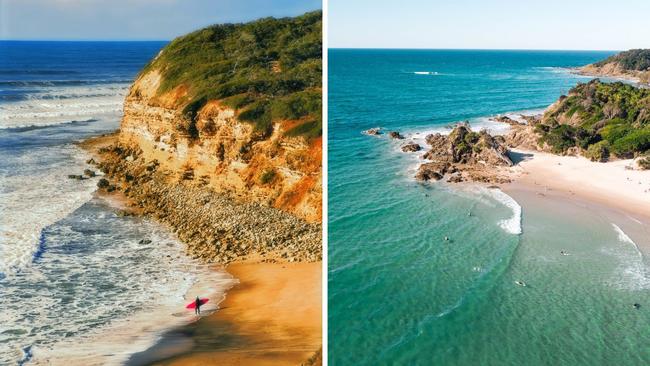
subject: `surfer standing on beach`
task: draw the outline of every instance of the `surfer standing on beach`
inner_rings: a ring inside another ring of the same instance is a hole
[[[199,297],[197,296],[195,300],[195,314],[200,315],[200,307],[202,304],[202,303]]]

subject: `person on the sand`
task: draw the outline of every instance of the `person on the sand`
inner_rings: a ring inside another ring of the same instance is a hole
[[[202,304],[200,298],[197,296],[195,300],[195,314],[200,315],[200,307]]]

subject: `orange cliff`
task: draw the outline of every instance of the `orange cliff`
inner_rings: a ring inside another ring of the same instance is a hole
[[[161,95],[156,95],[162,80],[160,71],[153,69],[143,74],[135,81],[125,101],[123,119],[120,127],[119,144],[141,149],[145,161],[157,160],[161,168],[183,178],[195,180],[219,193],[223,193],[240,201],[258,203],[280,209],[309,222],[320,222],[322,218],[322,137],[309,140],[303,137],[288,137],[284,133],[300,121],[274,121],[273,130],[269,137],[259,138],[252,125],[238,120],[238,112],[216,100],[209,101],[196,114],[195,132],[192,136],[185,131],[190,119],[181,112],[185,106],[188,87],[183,84]]]

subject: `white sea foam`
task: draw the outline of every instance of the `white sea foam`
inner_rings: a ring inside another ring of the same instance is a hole
[[[514,199],[499,189],[484,189],[485,192],[500,203],[509,208],[512,212],[512,216],[507,219],[501,220],[497,223],[503,230],[511,234],[518,235],[522,233],[522,208]]]
[[[80,174],[83,169],[87,156],[75,146],[65,145],[66,146],[36,148],[28,153],[5,160],[10,165],[5,172],[0,172],[0,210],[2,214],[0,220],[0,273],[7,275],[30,264],[34,255],[38,250],[40,233],[43,228],[61,219],[92,198],[97,178],[87,179],[80,181],[67,179],[67,174]]]
[[[617,234],[618,240],[622,243],[627,244],[627,249],[617,250],[614,254],[620,258],[621,262],[621,273],[623,276],[617,283],[619,287],[626,288],[630,288],[636,290],[646,289],[650,288],[650,278],[646,264],[645,265],[643,254],[635,242],[617,225],[613,223],[611,224]]]
[[[196,320],[193,313],[183,307],[196,296],[207,296],[211,300],[201,309],[204,315],[216,310],[225,293],[236,281],[226,272],[212,269],[184,255],[184,246],[159,225],[147,220],[133,219],[120,219],[111,213],[112,221],[104,214],[93,209],[91,214],[74,214],[73,223],[58,223],[49,233],[49,246],[37,266],[26,268],[8,284],[3,285],[3,296],[0,301],[3,310],[0,314],[0,324],[7,325],[0,337],[0,363],[23,358],[25,350],[34,355],[28,364],[43,365],[122,365],[130,355],[150,347],[166,329]],[[9,305],[16,299],[31,296],[33,292],[39,293],[28,309]],[[75,243],[85,246],[80,250],[75,250]],[[143,233],[149,242],[140,240]],[[117,234],[121,240],[112,239]]]
[[[438,72],[430,71],[415,71],[414,74],[421,75],[439,75],[439,73]]]
[[[50,88],[26,95],[27,100],[0,104],[0,129],[18,128],[36,126],[51,126],[72,121],[87,120],[107,115],[116,115],[121,112],[127,89],[123,84],[109,84],[97,88],[85,87],[62,87]]]

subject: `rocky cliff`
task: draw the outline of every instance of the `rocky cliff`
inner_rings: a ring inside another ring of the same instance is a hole
[[[301,136],[287,136],[286,132],[299,121],[283,120],[273,122],[272,131],[268,137],[260,138],[253,125],[238,118],[240,112],[217,100],[209,101],[197,111],[194,136],[186,132],[185,126],[190,123],[189,118],[183,114],[183,98],[187,92],[183,86],[162,94],[157,94],[162,78],[160,71],[153,69],[137,79],[125,101],[124,116],[120,128],[119,140],[122,145],[140,148],[146,161],[159,161],[160,167],[179,180],[192,181],[245,202],[257,202],[286,211],[311,222],[317,222],[321,220],[322,186],[321,164],[322,148],[322,137],[307,139]]]
[[[124,115],[115,141],[99,149],[99,168],[107,175],[100,188],[110,191],[123,191],[135,209],[169,224],[194,256],[223,263],[253,255],[271,259],[320,261],[322,253],[321,226],[322,211],[321,60],[321,12],[313,12],[294,18],[267,18],[244,24],[228,24],[212,26],[176,39],[164,48],[143,70],[132,85],[124,104]]]

